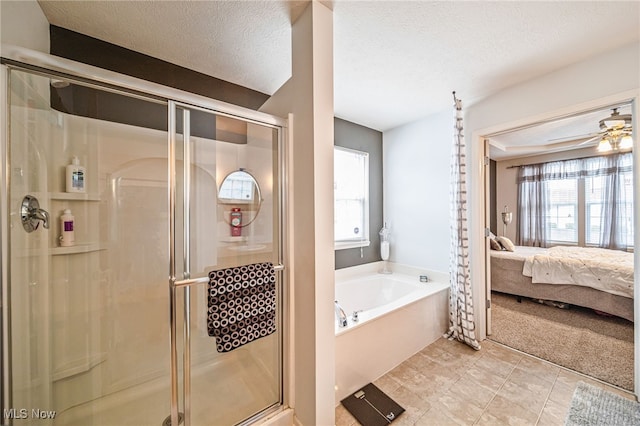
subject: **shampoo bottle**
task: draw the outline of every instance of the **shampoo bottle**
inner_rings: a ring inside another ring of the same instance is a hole
[[[74,156],[71,163],[66,168],[66,192],[78,192],[82,193],[85,192],[85,182],[86,170],[84,166],[80,166],[78,157]]]
[[[74,217],[69,209],[65,209],[63,213],[60,218],[61,225],[60,246],[65,247],[75,246],[74,225]]]

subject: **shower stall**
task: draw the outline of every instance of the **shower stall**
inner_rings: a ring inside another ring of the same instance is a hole
[[[14,49],[2,58],[2,90],[3,114],[1,210],[2,258],[2,425],[221,425],[246,424],[283,408],[283,304],[285,300],[283,231],[284,139],[286,120],[39,53]],[[216,351],[216,340],[207,333],[209,271],[263,262],[273,262],[276,278],[276,331],[226,353]],[[75,156],[78,160],[74,180],[69,188],[67,169]],[[68,243],[71,230],[75,241]]]

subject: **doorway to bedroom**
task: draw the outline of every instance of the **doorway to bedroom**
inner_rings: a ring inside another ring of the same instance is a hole
[[[490,230],[487,258],[487,299],[491,301],[487,314],[487,334],[489,339],[632,392],[634,388],[634,265],[632,121],[632,102],[626,101],[585,112],[490,135],[485,138],[485,154],[489,160],[485,194],[487,226]]]

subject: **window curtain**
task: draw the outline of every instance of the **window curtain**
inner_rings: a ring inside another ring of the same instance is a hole
[[[524,246],[548,247],[549,231],[547,224],[547,215],[549,208],[549,193],[547,182],[551,180],[575,178],[579,176],[580,170],[580,160],[560,161],[520,166],[518,177],[518,201],[517,205],[518,217],[518,225],[516,233],[516,244]]]
[[[629,235],[632,235],[632,196],[625,182],[632,178],[632,152],[603,156],[520,166],[517,182],[518,186],[518,223],[516,239],[516,245],[548,247],[549,231],[547,226],[548,194],[547,182],[557,179],[588,178],[603,178],[603,189],[599,247],[614,249],[626,249],[632,241],[628,241]]]
[[[518,199],[517,206],[518,226],[516,232],[516,244],[522,246],[527,246],[546,247],[547,243],[546,214],[548,207],[547,203],[548,199],[544,180],[542,179],[543,173],[543,164],[537,164],[529,166],[521,166],[518,175]]]
[[[453,338],[465,343],[478,351],[480,347],[475,335],[475,325],[469,264],[468,241],[466,183],[465,145],[463,133],[462,104],[460,100],[456,98],[454,91],[455,111],[455,126],[451,165],[450,223],[451,231],[450,264],[450,288],[449,303],[450,327],[446,337]]]
[[[599,247],[622,250],[626,250],[634,241],[628,241],[628,236],[632,235],[633,217],[633,202],[632,195],[625,184],[625,180],[632,179],[632,153],[625,153],[585,159],[582,173],[586,178],[597,177],[602,178],[602,199]]]

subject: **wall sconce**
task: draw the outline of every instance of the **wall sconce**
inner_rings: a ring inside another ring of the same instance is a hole
[[[503,225],[503,236],[506,236],[506,228],[512,221],[512,212],[509,211],[507,205],[505,205],[504,208],[503,212],[501,214]]]

